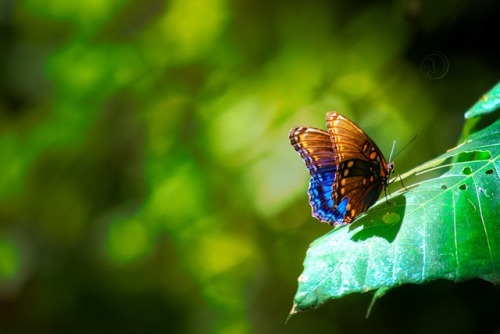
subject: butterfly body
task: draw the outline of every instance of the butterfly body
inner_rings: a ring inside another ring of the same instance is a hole
[[[308,127],[297,127],[292,129],[289,134],[291,144],[304,160],[311,175],[309,190],[310,203],[312,208],[313,216],[323,222],[327,222],[333,225],[339,225],[351,223],[359,214],[367,210],[378,198],[383,189],[388,186],[388,180],[394,168],[392,163],[387,163],[380,150],[367,134],[351,121],[342,115],[335,112],[328,112],[326,119],[328,132],[319,129]]]

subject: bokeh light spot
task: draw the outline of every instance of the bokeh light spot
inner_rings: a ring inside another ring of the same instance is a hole
[[[140,221],[132,219],[123,221],[118,220],[112,223],[108,232],[107,241],[107,248],[109,255],[115,262],[125,264],[139,259],[149,252],[151,240],[151,236],[147,228]]]
[[[12,242],[8,240],[0,240],[0,281],[11,280],[16,277],[19,272],[21,265],[21,258],[19,250],[17,246]]]

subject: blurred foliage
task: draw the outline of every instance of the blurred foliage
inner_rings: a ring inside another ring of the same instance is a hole
[[[0,6],[0,331],[5,332],[111,332],[248,333],[320,331],[339,332],[367,329],[387,333],[388,322],[401,308],[377,304],[369,321],[360,323],[369,301],[355,297],[284,326],[307,244],[329,228],[312,220],[306,197],[308,174],[288,142],[288,129],[301,124],[322,126],[326,110],[340,111],[365,129],[386,153],[395,139],[400,147],[417,133],[422,136],[396,160],[399,173],[433,157],[454,144],[463,122],[461,113],[499,79],[498,53],[488,47],[495,36],[497,2],[488,1],[469,3],[458,0],[439,5],[423,0],[385,2],[300,1],[182,0],[127,0],[74,2],[58,0],[2,0]],[[453,312],[426,312],[424,301],[408,323],[423,332],[436,327],[435,314],[443,327],[463,330],[480,323],[485,328],[498,325],[477,318],[487,317],[500,298],[497,290],[496,299],[487,303],[462,296],[462,302],[451,303]],[[423,75],[419,63],[432,50],[443,52],[450,64],[450,73],[436,81]],[[491,299],[491,291],[481,285],[472,295]],[[407,290],[384,297],[397,303]],[[457,326],[455,316],[465,323]]]

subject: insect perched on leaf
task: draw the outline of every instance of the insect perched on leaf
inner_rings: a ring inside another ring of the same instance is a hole
[[[370,137],[360,128],[344,116],[335,112],[328,112],[326,116],[327,131],[311,127],[297,127],[290,130],[289,135],[290,142],[305,162],[311,176],[308,192],[313,216],[322,222],[326,222],[332,225],[341,225],[350,223],[361,213],[367,210],[378,198],[380,194],[388,185],[390,176],[394,169],[393,163],[387,163],[381,151]]]

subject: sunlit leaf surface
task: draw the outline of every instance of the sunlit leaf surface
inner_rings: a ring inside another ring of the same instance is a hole
[[[497,110],[500,106],[500,83],[496,84],[490,91],[481,97],[479,101],[470,108],[465,114],[465,118],[471,118],[491,113]]]

